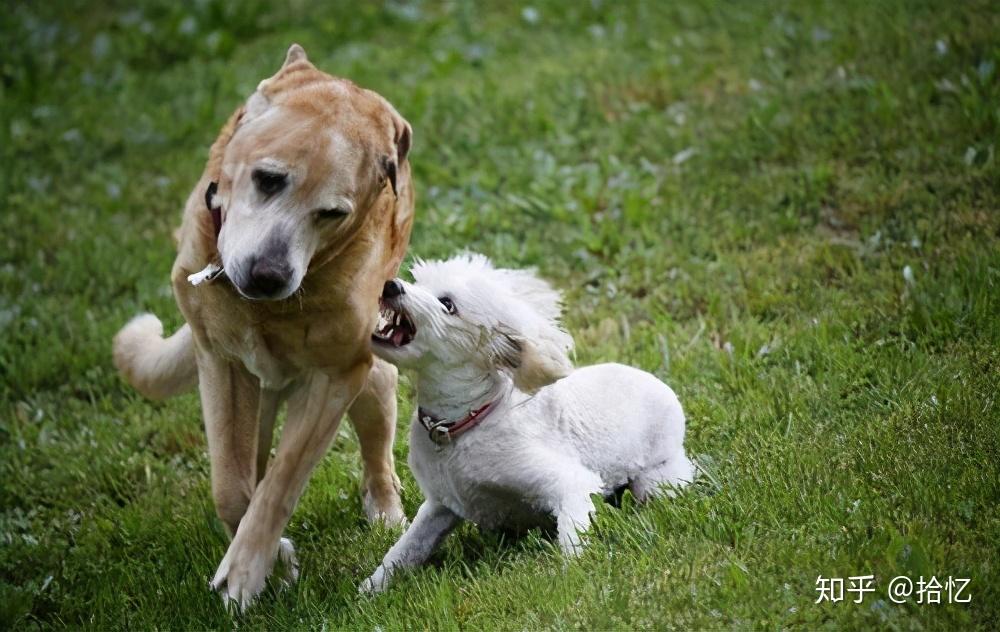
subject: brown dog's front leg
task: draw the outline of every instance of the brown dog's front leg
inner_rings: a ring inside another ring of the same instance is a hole
[[[212,491],[216,512],[231,534],[235,534],[252,498],[258,479],[257,473],[260,393],[259,381],[240,364],[229,362],[206,351],[198,350],[198,373],[202,406],[210,459]]]
[[[315,465],[320,461],[336,434],[341,418],[364,384],[371,364],[364,362],[336,377],[314,372],[289,398],[288,414],[275,458],[254,492],[250,505],[211,583],[227,600],[245,608],[260,592],[279,552],[285,555],[286,541],[281,541],[281,534],[287,523]]]

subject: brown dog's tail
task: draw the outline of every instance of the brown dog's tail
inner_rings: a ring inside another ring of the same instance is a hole
[[[155,400],[162,400],[192,389],[197,383],[197,369],[192,332],[187,323],[170,337],[164,340],[162,323],[156,316],[147,313],[135,317],[118,332],[113,341],[113,359],[116,367],[126,381],[146,397]]]

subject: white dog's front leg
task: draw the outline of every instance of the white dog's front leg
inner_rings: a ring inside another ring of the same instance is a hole
[[[381,564],[359,587],[359,592],[370,594],[382,592],[387,588],[393,575],[399,568],[417,566],[424,563],[447,535],[459,523],[460,518],[446,507],[433,501],[427,500],[421,506],[412,524],[386,554]]]

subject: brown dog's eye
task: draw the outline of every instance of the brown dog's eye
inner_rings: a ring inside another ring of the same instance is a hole
[[[342,218],[348,215],[348,211],[341,208],[329,208],[325,209],[320,209],[315,212],[317,218],[321,220],[336,219]]]
[[[452,300],[448,297],[440,297],[439,300],[446,310],[448,314],[454,315],[458,311]]]
[[[265,196],[270,196],[275,194],[284,189],[287,184],[287,176],[284,174],[257,169],[252,172],[252,178],[259,192]]]

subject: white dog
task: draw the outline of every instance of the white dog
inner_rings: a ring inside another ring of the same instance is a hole
[[[567,355],[574,342],[559,324],[560,294],[528,271],[495,269],[484,255],[462,255],[443,262],[419,262],[413,269],[415,285],[396,279],[385,283],[380,324],[372,339],[375,354],[392,363],[416,370],[419,408],[410,430],[410,466],[426,499],[409,528],[385,556],[381,564],[359,589],[365,593],[385,590],[396,569],[423,564],[446,535],[464,518],[486,528],[526,528],[555,521],[560,546],[567,554],[577,553],[594,508],[590,494],[610,495],[626,485],[640,502],[665,490],[664,485],[680,486],[693,480],[694,468],[683,449],[685,418],[674,391],[648,373],[622,365],[606,364],[573,370]]]

